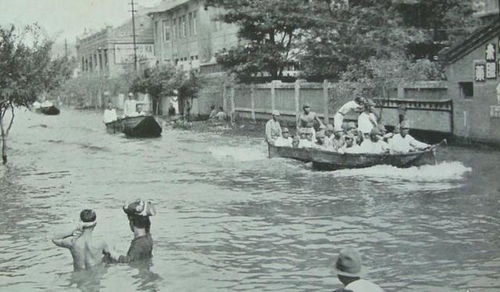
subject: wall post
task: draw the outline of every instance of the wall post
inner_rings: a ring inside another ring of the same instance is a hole
[[[251,117],[254,123],[256,121],[255,110],[255,86],[252,82],[250,89],[251,105]]]
[[[295,92],[294,96],[295,100],[295,104],[296,120],[297,120],[300,114],[300,80],[297,79],[295,82]]]
[[[271,84],[271,101],[272,109],[274,112],[275,108],[275,98],[276,94],[275,87],[275,81],[272,81]]]
[[[325,125],[328,124],[329,124],[329,99],[328,92],[329,82],[325,79],[323,82],[323,93],[324,111],[324,121]]]
[[[231,121],[232,125],[234,123],[235,115],[235,99],[234,101],[235,93],[235,88],[234,83],[232,87],[231,85],[230,94],[231,111],[230,114]]]

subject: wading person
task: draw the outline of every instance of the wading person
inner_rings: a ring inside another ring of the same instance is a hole
[[[311,132],[313,136],[312,139],[315,140],[315,133],[314,124],[315,120],[320,126],[321,127],[325,127],[323,123],[319,118],[316,113],[311,111],[309,105],[304,103],[303,108],[303,112],[298,116],[297,121],[297,130],[299,133],[302,129],[306,129]]]
[[[103,261],[110,253],[107,244],[103,241],[98,241],[93,238],[93,231],[97,223],[96,220],[96,215],[94,211],[89,209],[86,209],[80,212],[80,218],[81,222],[76,229],[68,233],[56,237],[52,241],[55,245],[69,249],[73,258],[73,263],[75,271],[89,269],[103,262]]]
[[[113,106],[111,102],[108,102],[107,108],[105,109],[104,113],[103,122],[105,123],[109,123],[117,120],[117,115],[116,111]]]
[[[142,200],[137,200],[123,207],[124,212],[127,214],[130,228],[133,233],[134,237],[128,250],[127,255],[119,255],[113,254],[112,256],[114,260],[120,263],[125,263],[134,262],[142,260],[146,260],[152,258],[153,242],[150,232],[151,222],[149,217],[155,215],[156,212],[152,203],[148,201],[146,202]]]
[[[354,98],[356,99],[350,101],[346,103],[338,110],[334,116],[334,126],[336,131],[341,130],[342,130],[343,120],[344,122],[344,117],[348,114],[353,112],[358,113],[360,113],[363,109],[364,102],[364,98],[360,96],[358,96]]]
[[[361,269],[362,265],[361,261],[361,257],[357,250],[350,248],[346,248],[341,250],[335,264],[335,268],[337,276],[340,281],[344,286],[344,288],[337,289],[335,292],[345,292],[349,291],[354,292],[383,292],[382,288],[375,284],[367,280],[361,279]]]
[[[266,141],[271,144],[274,144],[278,138],[282,136],[282,131],[278,118],[280,115],[279,111],[274,110],[273,112],[272,110],[272,117],[266,124],[265,129]]]

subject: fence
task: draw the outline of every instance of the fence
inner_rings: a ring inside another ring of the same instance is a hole
[[[327,117],[328,122],[332,121],[335,113],[343,104],[353,98],[349,95],[341,94],[339,84],[326,82],[320,83],[309,83],[298,80],[294,83],[283,83],[279,81],[264,84],[242,85],[225,85],[223,92],[223,104],[225,108],[242,118],[256,120],[269,119],[272,111],[276,110],[280,111],[283,121],[295,122],[303,104],[308,103],[313,111],[317,112],[321,119]],[[447,98],[447,86],[440,82],[416,82],[409,84],[404,84],[396,88],[390,88],[385,90],[385,99],[376,99],[382,120],[385,125],[395,125],[398,121],[399,110],[400,106],[406,107],[406,115],[409,119],[412,128],[421,130],[434,131],[449,133],[453,133],[453,105],[451,100]],[[347,116],[346,119],[355,119],[355,116]]]

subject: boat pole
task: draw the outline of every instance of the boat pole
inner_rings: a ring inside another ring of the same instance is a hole
[[[134,0],[131,0],[130,5],[131,5],[131,9],[130,11],[132,15],[132,32],[133,42],[134,60],[134,71],[137,71],[137,51],[136,40],[135,21],[135,12],[136,14],[137,10],[135,10],[135,5]]]

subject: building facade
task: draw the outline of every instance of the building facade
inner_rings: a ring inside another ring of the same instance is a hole
[[[443,55],[446,65],[445,69],[448,83],[448,93],[453,101],[453,119],[455,136],[477,141],[500,144],[500,42],[500,21],[494,21],[493,23],[474,32],[469,38],[444,52]]]
[[[181,67],[186,70],[192,69],[197,70],[204,66],[212,66],[217,68],[216,61],[216,54],[238,44],[238,40],[237,35],[238,27],[234,25],[221,22],[216,20],[220,11],[212,7],[206,7],[204,0],[164,0],[149,14],[153,22],[154,30],[154,45],[156,58],[162,64],[170,64]]]
[[[80,70],[82,74],[102,74],[106,76],[114,77],[118,76],[134,64],[134,51],[132,27],[132,21],[131,19],[122,25],[115,28],[109,26],[96,33],[90,34],[77,39],[76,44],[77,57],[79,61]],[[138,66],[147,67],[150,63],[155,61],[154,52],[154,44],[153,25],[151,20],[144,12],[135,17],[136,41],[136,51],[138,62]]]

